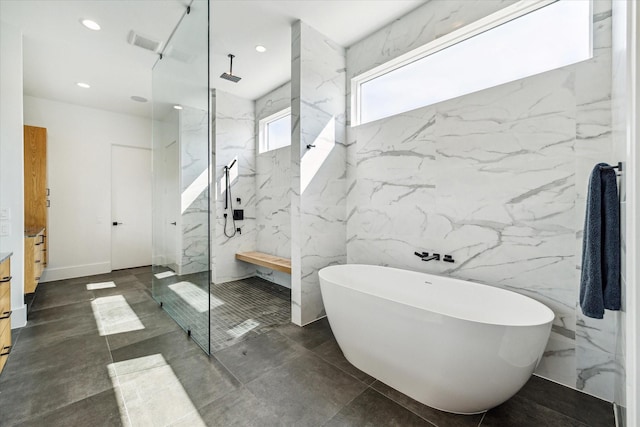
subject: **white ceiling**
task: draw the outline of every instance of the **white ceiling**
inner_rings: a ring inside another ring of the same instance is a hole
[[[131,29],[148,37],[166,42],[191,0],[82,0],[0,0],[0,20],[21,29],[24,37],[24,93],[28,95],[141,116],[150,116],[150,103],[143,104],[132,101],[129,97],[136,95],[151,99],[151,69],[157,58],[156,54],[128,44],[126,38]],[[212,86],[248,99],[256,99],[290,79],[290,25],[299,18],[341,45],[347,47],[420,5],[427,0],[230,0],[210,0],[212,69],[211,74]],[[219,75],[228,70],[228,53],[235,54],[234,73],[243,79],[236,84],[220,79]],[[103,30],[97,32],[86,29],[79,22],[83,17],[98,21]],[[80,81],[91,84],[91,89],[81,89],[74,84]],[[255,51],[256,44],[267,46],[267,52],[261,54]]]

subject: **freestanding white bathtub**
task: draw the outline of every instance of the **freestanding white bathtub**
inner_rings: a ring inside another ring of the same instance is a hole
[[[549,336],[554,314],[548,307],[528,297],[502,289],[456,279],[386,267],[353,264],[326,267],[319,271],[322,296],[329,321],[336,339],[346,358],[358,368],[388,385],[429,406],[445,411],[463,414],[479,413],[498,405],[510,398],[527,382],[540,360]]]

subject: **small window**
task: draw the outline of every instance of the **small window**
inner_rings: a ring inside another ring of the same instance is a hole
[[[291,109],[288,108],[259,121],[259,152],[262,153],[291,145]]]
[[[353,124],[362,124],[523,78],[588,59],[592,56],[591,33],[591,1],[560,0],[552,3],[546,0],[532,2],[522,1],[455,31],[357,77],[352,80],[353,108]]]

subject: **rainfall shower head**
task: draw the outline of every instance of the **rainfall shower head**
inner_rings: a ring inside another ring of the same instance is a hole
[[[224,73],[220,75],[220,78],[222,78],[230,81],[236,83],[240,81],[242,77],[235,76],[232,74],[232,70],[233,58],[236,56],[232,54],[227,54],[230,59],[230,68],[229,73]]]

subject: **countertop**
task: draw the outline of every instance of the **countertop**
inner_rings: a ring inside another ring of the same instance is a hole
[[[0,263],[4,261],[11,256],[12,256],[13,252],[0,252]]]
[[[36,237],[40,232],[44,230],[45,227],[31,227],[33,228],[29,228],[25,229],[25,237]]]

